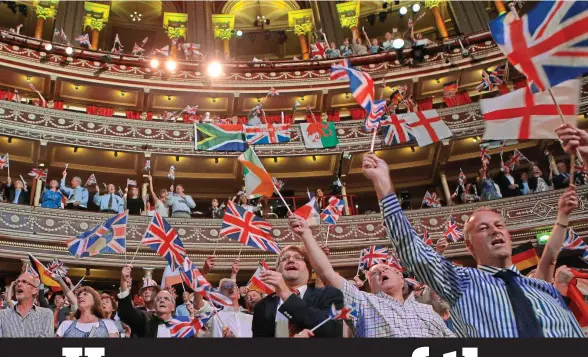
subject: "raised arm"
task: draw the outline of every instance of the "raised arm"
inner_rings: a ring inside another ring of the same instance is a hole
[[[53,276],[52,276],[55,281],[57,281],[61,288],[66,298],[67,298],[70,303],[70,314],[74,314],[77,312],[78,308],[78,301],[74,293],[64,279],[59,276],[54,274]]]
[[[156,204],[159,199],[158,198],[154,190],[152,179],[152,177],[150,173],[149,175],[149,183],[150,193],[153,199],[153,202]]]
[[[390,239],[395,247],[396,251],[404,266],[410,271],[414,272],[417,279],[425,283],[435,290],[442,299],[453,305],[461,295],[463,287],[467,282],[462,268],[454,266],[451,262],[436,253],[432,247],[426,245],[413,229],[402,211],[398,200],[394,192],[394,188],[390,177],[388,164],[373,153],[369,153],[364,156],[362,167],[364,175],[373,182],[378,198],[381,202],[384,212],[384,222]]]
[[[368,47],[369,47],[371,42],[369,37],[363,26],[362,29],[362,30],[367,42],[366,45]]]
[[[569,154],[574,154],[578,153],[581,155],[584,162],[588,164],[588,133],[583,130],[578,128],[570,123],[562,124],[557,130],[556,128],[556,133],[561,141],[565,151]]]
[[[100,209],[100,188],[98,184],[96,184],[96,188],[95,186],[96,191],[95,195],[93,197],[93,201]]]
[[[236,282],[236,278],[239,271],[239,267],[240,259],[239,260],[238,258],[234,260],[232,264],[232,269],[230,279],[235,282]]]
[[[65,171],[63,171],[62,180],[61,178],[60,185],[60,190],[62,191],[69,196],[71,194],[72,190],[71,188],[66,187],[65,183],[66,175],[67,177],[67,172]]]
[[[125,323],[135,332],[142,336],[146,326],[146,320],[147,318],[145,314],[135,309],[132,304],[132,300],[130,291],[131,285],[131,275],[132,265],[125,265],[121,272],[120,292],[118,295],[118,313],[121,321]]]
[[[556,220],[542,255],[534,277],[549,282],[553,281],[557,258],[564,244],[565,236],[568,231],[569,217],[572,211],[578,207],[579,203],[575,186],[570,185],[564,192],[560,198],[558,204],[558,212]]]
[[[298,216],[290,216],[289,221],[291,230],[301,238],[305,246],[308,257],[314,270],[319,278],[326,284],[334,287],[340,290],[343,290],[346,279],[336,273],[331,264],[327,256],[316,241],[306,220]]]

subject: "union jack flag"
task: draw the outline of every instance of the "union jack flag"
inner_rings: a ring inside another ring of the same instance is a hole
[[[128,179],[127,180],[127,186],[137,186],[137,182],[136,180]]]
[[[213,315],[210,313],[203,313],[198,317],[192,319],[188,316],[177,316],[173,318],[169,321],[167,323],[172,338],[190,338],[195,337],[198,333],[207,323]]]
[[[85,186],[88,186],[97,184],[97,181],[94,173],[90,175],[90,176],[87,180],[85,184]]]
[[[404,271],[404,269],[401,264],[400,262],[395,255],[391,254],[387,259],[386,264],[387,262],[387,265],[400,271]]]
[[[441,207],[441,204],[439,198],[436,193],[436,192],[431,193],[427,190],[426,193],[423,199],[423,204],[427,206],[428,207],[432,207],[436,208],[437,207]]]
[[[450,242],[456,242],[462,238],[463,238],[463,232],[459,228],[452,217],[451,216],[447,222],[447,229],[442,236],[446,237],[447,241]]]
[[[428,230],[425,228],[422,235],[422,239],[425,244],[431,246],[429,245],[433,245],[433,242],[429,235]]]
[[[34,179],[43,180],[41,181],[46,181],[47,177],[47,170],[45,169],[37,168],[33,168],[29,174],[27,175],[34,177]]]
[[[260,125],[244,125],[243,128],[247,141],[250,145],[261,144],[272,144],[289,142],[291,138],[290,128],[290,124],[262,124]]]
[[[175,165],[171,165],[168,173],[168,178],[173,181],[174,179],[175,181]]]
[[[80,45],[85,45],[90,46],[90,41],[89,36],[87,33],[76,37],[75,39],[79,44]]]
[[[9,155],[7,152],[2,158],[0,155],[0,169],[9,168]]]
[[[66,244],[71,255],[77,258],[93,256],[100,254],[122,254],[126,252],[126,238],[128,215],[128,210],[113,217],[89,230],[66,242]]]
[[[588,250],[588,246],[583,240],[572,228],[568,228],[568,230],[564,239],[563,249],[574,250],[579,249],[583,249]]]
[[[276,189],[279,191],[284,187],[284,183],[283,181],[278,179],[274,177],[272,177],[272,181]]]
[[[345,204],[343,199],[340,199],[334,196],[331,196],[328,202],[328,206],[321,212],[320,217],[323,222],[330,225],[335,225],[343,211]]]
[[[375,89],[373,80],[367,73],[353,68],[343,66],[340,64],[333,64],[331,67],[331,79],[335,78],[344,79],[349,79],[349,83],[352,94],[358,104],[363,107],[366,112],[371,113],[374,102],[374,97]],[[340,71],[346,71],[346,76],[342,75]]]
[[[364,130],[369,131],[376,130],[380,124],[380,122],[385,113],[386,109],[386,100],[379,100],[374,102],[368,115],[364,121]]]
[[[478,85],[475,90],[482,91],[493,91],[495,87],[499,85],[503,82],[498,78],[492,75],[490,75],[484,70],[483,69],[482,76],[482,81]]]
[[[383,246],[370,246],[363,249],[360,253],[359,270],[369,270],[372,266],[377,264],[386,263],[388,256],[388,248]]]
[[[144,48],[140,46],[135,43],[134,44],[132,51],[131,51],[133,55],[138,56],[136,55],[144,54],[142,53],[146,50]]]
[[[188,114],[191,115],[196,115],[198,110],[199,105],[192,106],[188,105],[184,108],[183,112]]]
[[[169,45],[166,46],[160,49],[154,49],[153,54],[155,55],[160,54],[166,57],[168,57],[170,52],[169,51]]]
[[[588,2],[582,1],[541,1],[530,11],[519,19],[512,11],[489,23],[490,30],[495,41],[515,68],[526,75],[528,80],[536,90],[542,91],[570,79],[577,78],[588,71],[588,43],[586,39],[586,28],[588,24]]]
[[[509,160],[507,161],[506,166],[509,166],[511,170],[513,170],[520,166],[520,160],[524,160],[529,161],[521,152],[516,149],[515,149]]]
[[[225,306],[229,306],[233,303],[229,298],[223,295],[215,289],[212,286],[204,277],[196,266],[192,263],[187,256],[180,267],[180,275],[184,283],[197,293],[207,298],[218,305]]]
[[[167,260],[172,271],[176,270],[184,261],[186,257],[186,251],[183,246],[182,242],[176,232],[164,218],[162,218],[160,214],[156,212],[149,225],[141,242],[142,244],[147,245]]]
[[[491,157],[490,150],[486,147],[480,147],[480,155],[483,168],[486,169],[490,161]]]
[[[351,68],[351,67],[350,63],[348,59],[343,59],[336,63],[338,65],[337,67],[331,66],[330,77],[331,80],[344,79],[348,79],[348,74],[346,70],[346,69]]]
[[[275,88],[271,87],[267,95],[268,96],[279,96],[279,93]]]
[[[403,114],[397,115],[393,114],[385,117],[379,124],[384,127],[386,131],[384,138],[384,144],[389,146],[399,144],[405,143],[410,141],[415,140],[415,138],[409,125],[405,119],[405,115]]]
[[[356,303],[352,303],[351,305],[345,306],[339,311],[333,303],[329,314],[329,320],[346,320],[357,319],[359,316],[359,314]]]
[[[327,48],[324,42],[317,42],[314,44],[310,44],[311,50],[311,58],[315,59],[313,58],[321,59],[325,58],[325,52]]]
[[[236,240],[242,244],[278,254],[280,253],[280,246],[274,241],[270,235],[271,225],[261,218],[239,206],[235,205],[233,202],[229,201],[224,215],[221,232],[221,236],[225,236],[231,239]]]

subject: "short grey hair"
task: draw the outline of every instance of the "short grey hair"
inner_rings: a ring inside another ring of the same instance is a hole
[[[474,210],[470,216],[468,218],[464,224],[464,228],[463,233],[465,242],[466,241],[470,241],[471,235],[471,228],[469,223],[471,222],[476,214],[482,212],[490,212],[497,213],[496,211],[487,206],[483,206]]]
[[[79,176],[75,176],[74,178],[73,176],[73,180],[77,181],[81,186],[82,180]]]

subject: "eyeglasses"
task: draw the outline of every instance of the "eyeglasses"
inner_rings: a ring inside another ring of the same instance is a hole
[[[291,258],[296,261],[304,261],[304,257],[303,257],[299,254],[294,254],[292,255],[283,255],[279,260],[280,263],[287,261]]]
[[[235,288],[236,286],[236,284],[232,283],[229,283],[221,285],[220,289],[223,290],[228,290],[232,288]]]
[[[170,302],[172,301],[172,298],[167,296],[163,296],[165,297],[157,297],[155,300],[156,303],[161,301]]]
[[[15,281],[15,285],[22,284],[27,285],[29,285],[34,288],[38,287],[34,284],[26,280],[22,279]]]

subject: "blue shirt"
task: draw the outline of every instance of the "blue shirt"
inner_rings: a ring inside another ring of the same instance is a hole
[[[18,204],[18,202],[20,195],[22,191],[21,189],[15,189],[14,198],[13,202],[11,203],[16,204]]]
[[[118,194],[114,193],[107,193],[103,195],[99,195],[98,192],[94,197],[94,203],[98,206],[100,211],[105,211],[112,210],[118,213],[124,212],[124,201]],[[111,195],[112,197],[111,207],[109,209],[109,203],[111,199]]]
[[[430,286],[442,299],[448,302],[451,308],[451,316],[456,334],[461,337],[480,338],[513,338],[518,337],[515,319],[504,281],[493,275],[504,269],[480,265],[478,269],[456,266],[435,252],[434,248],[425,244],[412,228],[402,211],[396,195],[392,193],[381,201],[384,211],[384,221],[390,238],[400,259],[408,270],[414,273],[416,278]],[[517,274],[516,280],[529,299],[536,314],[545,337],[576,338],[585,337],[577,321],[566,305],[560,294],[553,285],[541,280],[523,277],[514,265],[508,268]]]
[[[178,305],[175,312],[176,316],[183,316],[188,317],[189,315],[189,313],[187,309],[185,304]]]
[[[61,208],[61,201],[63,196],[60,192],[47,189],[44,194],[43,194],[41,207],[48,208]]]
[[[177,212],[184,212],[191,213],[191,209],[197,207],[191,196],[184,195],[185,199],[176,194],[170,192],[167,197],[167,203],[172,209],[172,213]]]
[[[522,185],[521,192],[523,195],[529,194],[530,193],[530,189],[528,183],[529,182],[522,181]]]
[[[65,179],[61,178],[60,189],[68,198],[68,203],[76,201],[80,202],[81,207],[87,208],[88,198],[88,190],[85,188],[80,186],[76,188],[70,188],[65,186]]]

